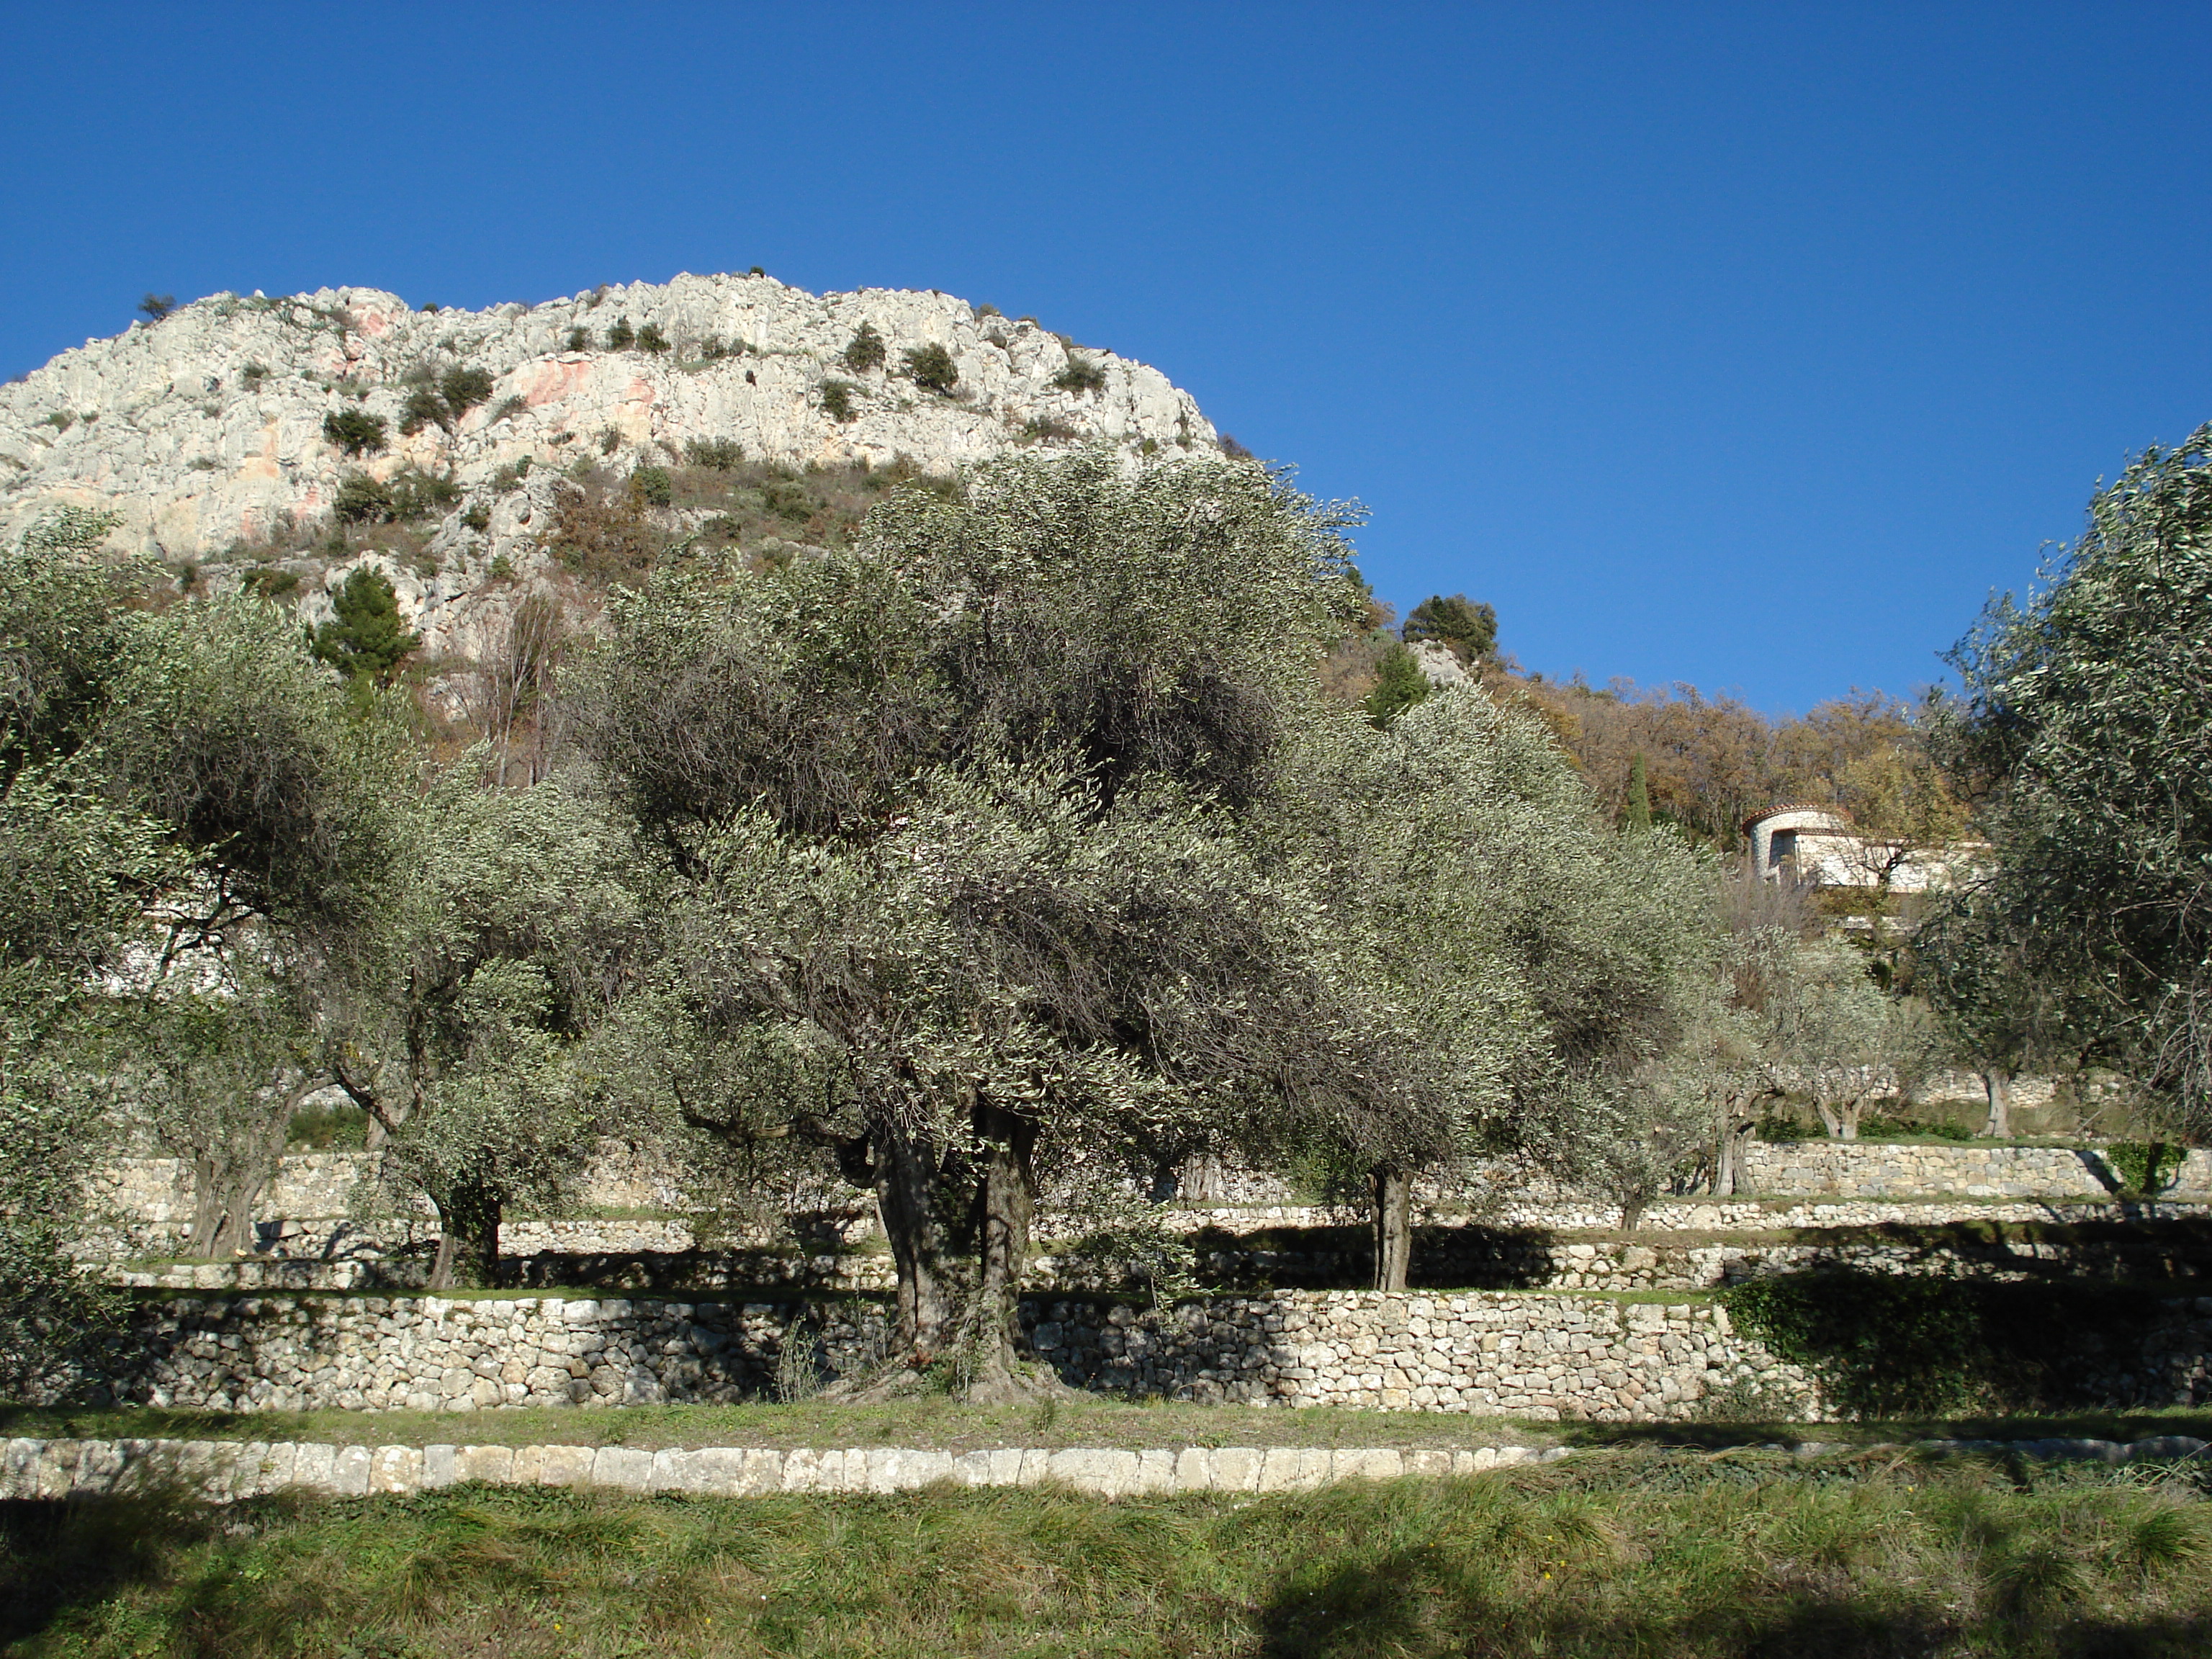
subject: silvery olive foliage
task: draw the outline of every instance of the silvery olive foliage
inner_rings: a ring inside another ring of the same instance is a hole
[[[403,818],[404,842],[377,933],[330,988],[328,1064],[343,1088],[371,1113],[380,1132],[381,1176],[402,1197],[427,1194],[440,1214],[442,1243],[432,1273],[436,1283],[488,1282],[496,1276],[498,1220],[511,1205],[560,1206],[588,1152],[604,1097],[585,1049],[619,994],[639,922],[633,848],[617,825],[562,779],[503,793],[482,787],[478,754],[441,776]]]
[[[684,1119],[732,1141],[814,1144],[878,1198],[900,1272],[902,1332],[910,1353],[974,1348],[964,1375],[1004,1382],[1040,1159],[1089,1163],[1105,1182],[1154,1162],[1163,1146],[1291,1109],[1382,1121],[1390,1099],[1361,1060],[1368,1007],[1328,946],[1327,906],[1297,869],[1273,866],[1253,840],[1256,807],[1279,789],[1291,738],[1313,714],[1312,667],[1353,599],[1342,511],[1313,503],[1255,465],[1164,465],[1127,475],[1108,454],[994,462],[953,492],[901,490],[871,516],[861,547],[754,580],[682,572],[614,606],[615,637],[586,678],[578,723],[603,781],[668,861],[663,1005],[681,1011],[687,1039],[667,1046],[664,1093]]]
[[[1650,1087],[1650,1070],[1674,1048],[1708,998],[1715,945],[1710,917],[1711,863],[1670,834],[1613,831],[1547,729],[1530,714],[1469,688],[1446,688],[1378,731],[1352,716],[1316,723],[1308,735],[1276,833],[1285,858],[1310,862],[1338,927],[1358,951],[1357,981],[1397,1041],[1381,1047],[1409,1104],[1398,1121],[1417,1132],[1393,1148],[1370,1141],[1363,1156],[1433,1170],[1475,1154],[1515,1158],[1551,1174],[1613,1194],[1632,1212],[1675,1176],[1692,1146],[1670,1096]]]
[[[2044,586],[2025,601],[1998,598],[1951,655],[1961,689],[1934,708],[1935,746],[1971,800],[1990,854],[1946,913],[1934,920],[1922,948],[1932,998],[1972,1033],[2001,1048],[2017,1048],[2023,1018],[2042,1026],[2053,1047],[2087,1052],[2132,1072],[2164,1097],[2178,1126],[2197,1137],[2212,1132],[2212,426],[2170,450],[2149,448],[2091,500],[2085,533],[2044,570]],[[2032,995],[1974,969],[1995,963],[2038,988]]]
[[[131,956],[158,945],[145,910],[149,898],[174,890],[188,874],[187,864],[163,845],[161,825],[105,798],[72,766],[103,709],[103,679],[130,634],[110,567],[95,556],[112,520],[70,508],[36,525],[0,562],[0,1397],[21,1397],[64,1381],[74,1346],[111,1318],[117,1299],[73,1264],[68,1249],[88,1221],[87,1181],[106,1145],[113,1102],[105,1083],[114,1000],[103,993],[109,979]]]

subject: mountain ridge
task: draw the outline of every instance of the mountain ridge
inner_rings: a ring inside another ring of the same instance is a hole
[[[64,505],[118,514],[112,544],[178,568],[181,587],[260,585],[319,621],[345,574],[365,562],[386,570],[431,655],[474,657],[502,627],[516,594],[558,578],[546,541],[562,477],[619,479],[707,456],[779,472],[900,469],[943,475],[1018,447],[1091,442],[1139,454],[1220,454],[1220,441],[1192,398],[1156,369],[936,291],[868,289],[817,295],[764,276],[681,276],[666,283],[614,285],[531,306],[514,302],[476,312],[413,308],[385,290],[345,287],[279,298],[216,294],[58,356],[0,390],[0,542]],[[421,530],[349,529],[341,515],[365,499],[386,520],[395,488]],[[473,376],[459,407],[437,392],[454,370]],[[350,454],[337,429],[379,434]],[[662,514],[677,530],[687,526],[682,503]]]

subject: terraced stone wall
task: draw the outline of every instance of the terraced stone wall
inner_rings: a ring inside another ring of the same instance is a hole
[[[1975,1198],[2096,1197],[2111,1194],[2120,1182],[2109,1164],[2094,1149],[1811,1140],[1782,1144],[1754,1143],[1745,1149],[1744,1182],[1753,1192],[1877,1200],[1935,1195]],[[2212,1152],[2191,1150],[2172,1190],[2177,1194],[2212,1193]]]
[[[871,1304],[727,1304],[618,1300],[251,1297],[176,1301],[149,1308],[115,1346],[106,1388],[120,1401],[226,1410],[477,1410],[501,1406],[729,1401],[867,1366],[883,1352],[883,1316]],[[1685,1415],[1713,1390],[1755,1384],[1814,1401],[1804,1377],[1734,1330],[1712,1304],[1628,1304],[1574,1297],[1279,1292],[1146,1310],[1085,1300],[1031,1301],[1022,1311],[1034,1350],[1072,1383],[1139,1395],[1282,1405],[1348,1404],[1378,1407],[1626,1419]],[[807,1349],[784,1364],[785,1343],[797,1340]]]

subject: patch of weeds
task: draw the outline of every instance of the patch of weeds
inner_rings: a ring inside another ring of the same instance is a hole
[[[852,382],[836,379],[824,380],[821,393],[821,405],[824,411],[840,423],[847,423],[855,418],[858,411],[854,395],[860,389]]]
[[[334,495],[332,510],[336,520],[342,524],[366,524],[386,521],[392,517],[392,498],[391,490],[383,483],[365,472],[353,472],[342,478]]]
[[[574,487],[559,491],[544,545],[566,568],[591,580],[608,585],[630,581],[649,571],[665,550],[667,538],[648,519],[644,499],[634,486],[616,490],[604,472],[593,472]]]
[[[667,468],[653,465],[639,465],[630,475],[629,488],[632,494],[641,504],[655,507],[667,507],[672,500],[672,480]]]
[[[495,422],[507,420],[527,412],[529,405],[526,398],[518,394],[504,398],[494,410],[490,418]]]
[[[686,441],[684,453],[686,464],[726,472],[734,470],[744,459],[743,445],[733,440],[714,440],[693,439]]]
[[[488,402],[495,387],[494,377],[487,371],[477,367],[458,366],[447,368],[440,378],[439,386],[450,420],[458,421],[471,409]]]
[[[77,417],[72,410],[61,410],[50,412],[43,418],[43,423],[51,427],[58,433],[65,433],[76,423]]]
[[[590,331],[580,325],[570,328],[567,341],[567,349],[572,353],[581,353],[589,351],[592,348],[592,337]]]
[[[659,356],[667,354],[672,348],[672,343],[656,323],[648,321],[636,334],[636,345],[649,355]]]
[[[622,441],[620,433],[615,428],[609,427],[602,428],[598,439],[599,453],[603,456],[611,456],[620,446]]]
[[[625,315],[618,318],[607,331],[606,346],[609,350],[618,351],[628,349],[636,343],[639,337]]]
[[[2139,1353],[2161,1306],[2155,1297],[2109,1284],[1998,1282],[1834,1267],[1754,1279],[1719,1293],[1732,1318],[1779,1356],[1818,1376],[1831,1405],[1854,1417],[1931,1416],[1969,1411],[2024,1412],[2063,1407],[2101,1372],[2125,1368],[2125,1358]]]
[[[240,373],[240,382],[247,392],[258,392],[270,374],[267,367],[257,361],[248,362]]]
[[[403,402],[400,430],[403,435],[413,437],[427,426],[434,424],[444,429],[449,426],[450,418],[442,398],[434,387],[419,386],[410,390]]]
[[[471,503],[461,514],[460,520],[465,528],[481,535],[488,531],[490,521],[489,506],[480,501]]]
[[[2116,1141],[2104,1147],[2102,1155],[2130,1196],[2148,1199],[2174,1185],[2186,1161],[2187,1147],[2177,1143],[2154,1141]]]
[[[1047,415],[1030,417],[1023,427],[1022,436],[1025,443],[1072,441],[1079,436],[1078,429],[1071,423],[1055,416]]]
[[[508,556],[503,553],[495,556],[489,568],[489,574],[495,580],[505,581],[514,580],[515,575],[514,567]]]
[[[444,514],[460,501],[461,492],[452,475],[434,475],[410,467],[394,475],[390,486],[391,517],[397,522],[408,523]]]

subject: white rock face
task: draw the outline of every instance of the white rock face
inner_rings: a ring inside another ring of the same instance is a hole
[[[631,284],[532,307],[418,313],[385,291],[346,288],[280,299],[217,295],[70,352],[0,390],[0,541],[63,504],[112,508],[124,518],[112,544],[204,567],[216,589],[238,578],[221,560],[233,542],[305,541],[328,515],[342,478],[358,470],[384,480],[409,467],[450,477],[465,494],[430,542],[438,574],[428,577],[379,557],[433,656],[471,657],[502,627],[516,584],[489,586],[495,560],[526,586],[545,566],[536,539],[550,509],[554,476],[586,457],[621,470],[681,458],[689,441],[735,441],[748,459],[794,465],[911,462],[945,473],[1026,442],[1103,441],[1136,455],[1218,455],[1218,436],[1190,397],[1152,368],[1079,348],[1105,382],[1087,391],[1054,386],[1072,362],[1062,339],[1032,323],[982,314],[950,295],[884,290],[815,295],[763,276],[682,275],[665,285]],[[434,423],[400,434],[409,372],[459,366],[486,370],[494,390],[448,433]],[[389,447],[376,456],[348,459],[323,434],[325,416],[353,408],[386,419]],[[950,397],[919,387],[902,369],[906,351],[942,345],[959,372]],[[316,569],[298,599],[307,621],[319,620],[349,565]],[[841,357],[864,321],[883,337],[886,367],[854,373]],[[659,330],[671,350],[605,348],[617,321]],[[830,380],[849,384],[852,419],[837,421],[822,405]],[[462,524],[470,506],[490,513],[482,532]],[[589,332],[588,349],[570,349],[575,330]]]

